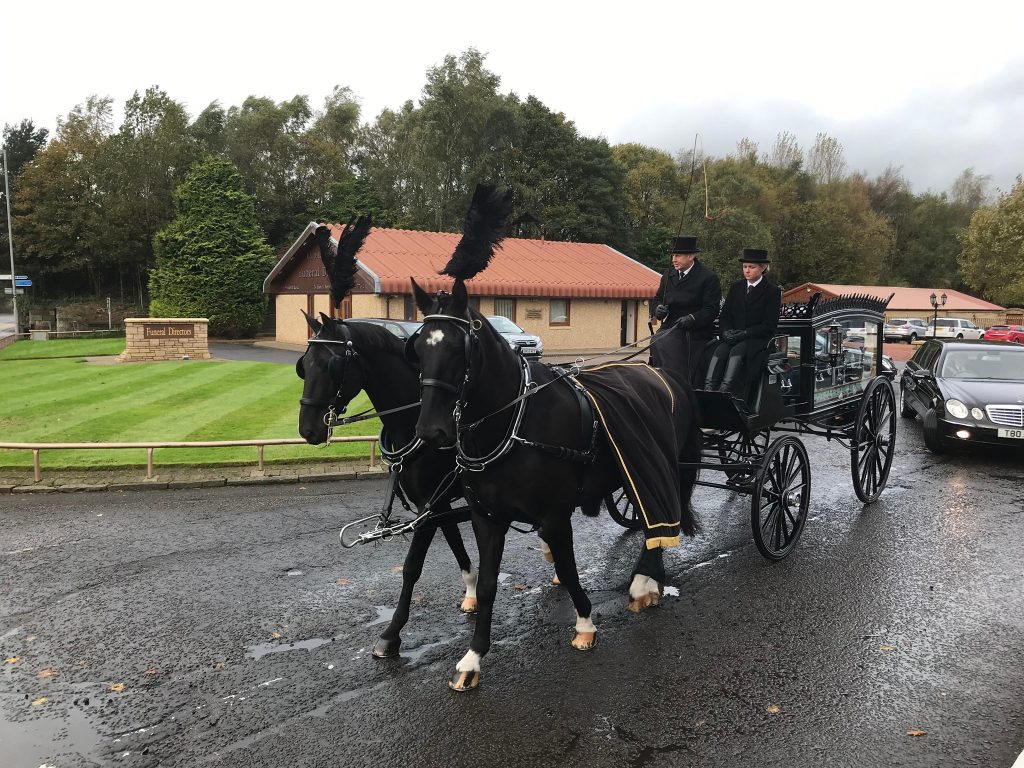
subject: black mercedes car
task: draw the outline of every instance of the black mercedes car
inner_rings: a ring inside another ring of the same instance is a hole
[[[977,443],[1024,448],[1024,349],[1019,345],[1000,342],[929,339],[920,347],[904,369],[899,381],[901,415],[906,418],[922,417],[924,440],[930,451],[938,453],[951,446]]]

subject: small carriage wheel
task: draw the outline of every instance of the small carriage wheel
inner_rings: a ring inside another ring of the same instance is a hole
[[[857,497],[866,504],[877,500],[886,486],[895,450],[896,416],[895,398],[892,387],[886,379],[877,376],[869,385],[859,406],[851,440],[851,472],[853,484]]]
[[[751,461],[764,455],[770,439],[770,429],[751,434],[735,432],[722,434],[717,440],[719,460],[722,464],[737,463]],[[743,484],[752,480],[756,469],[749,472],[742,470],[723,470],[730,480],[738,484]],[[760,462],[754,461],[755,466]]]
[[[605,505],[612,519],[623,527],[632,530],[639,530],[644,527],[640,514],[629,498],[624,489],[620,488],[606,496],[604,500]]]
[[[811,484],[811,472],[806,450],[801,441],[791,435],[785,435],[772,442],[766,452],[754,484],[751,505],[751,522],[755,544],[762,555],[769,560],[778,561],[788,555],[797,542],[802,532],[808,512]]]

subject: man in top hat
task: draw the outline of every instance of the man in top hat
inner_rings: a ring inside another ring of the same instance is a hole
[[[673,370],[698,389],[704,382],[703,354],[705,346],[712,336],[714,322],[718,315],[721,296],[721,285],[717,275],[698,261],[696,256],[700,251],[695,236],[674,237],[671,244],[672,268],[666,271],[661,279],[658,291],[651,303],[652,318],[661,321],[661,326],[651,345],[651,365]]]
[[[748,370],[750,361],[764,348],[775,333],[778,323],[782,291],[765,277],[770,261],[767,250],[744,248],[740,257],[744,278],[731,284],[719,318],[721,343],[714,350],[703,389],[728,393],[742,400],[746,397],[749,378],[752,372]]]

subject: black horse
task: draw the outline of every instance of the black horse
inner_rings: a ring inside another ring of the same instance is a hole
[[[371,324],[336,320],[321,314],[320,320],[304,315],[315,334],[303,356],[296,362],[297,373],[304,381],[298,424],[300,435],[310,444],[322,444],[329,438],[328,416],[341,412],[362,389],[377,411],[383,412],[419,401],[418,370],[405,359],[403,343],[385,329]],[[454,451],[438,451],[424,445],[415,436],[417,409],[408,409],[382,416],[381,451],[401,466],[400,485],[407,499],[420,510],[440,490],[441,494],[431,505],[441,519],[450,513],[452,501],[463,496],[459,482],[442,489],[442,481],[451,475],[455,467]],[[380,658],[398,655],[401,643],[400,632],[408,620],[413,589],[422,572],[424,560],[438,525],[424,525],[415,530],[403,568],[403,586],[395,613],[373,649],[373,655]],[[355,255],[369,229],[369,221],[346,228],[339,239],[336,259],[332,252],[329,230],[321,225],[316,232],[325,266],[332,281],[332,295],[338,303],[351,288],[355,270]],[[475,591],[477,578],[455,519],[439,526],[460,567],[466,591],[460,607],[463,612],[474,613],[478,604]]]
[[[594,646],[597,631],[591,619],[591,604],[580,584],[574,557],[571,514],[578,505],[587,514],[596,514],[602,498],[623,484],[622,474],[603,430],[593,444],[584,428],[586,406],[576,391],[548,366],[524,361],[478,312],[469,307],[464,281],[482,270],[492,254],[510,207],[508,200],[492,188],[479,187],[468,216],[464,235],[444,273],[456,278],[451,294],[428,295],[413,281],[417,304],[425,316],[424,324],[407,348],[420,364],[422,402],[415,434],[434,448],[456,447],[467,470],[461,475],[480,554],[478,586],[479,612],[469,651],[458,663],[451,688],[464,691],[479,684],[481,658],[489,651],[492,614],[505,538],[512,522],[534,525],[553,554],[557,576],[572,598],[578,616],[572,646],[584,651]],[[675,443],[664,448],[679,476],[681,532],[692,536],[697,524],[689,503],[695,473],[678,471],[677,460],[693,460],[700,449],[691,389],[676,379],[667,383],[663,419],[674,427]],[[660,547],[643,550],[630,587],[630,608],[638,611],[657,601],[664,575]],[[624,373],[638,384],[662,376],[649,367],[637,364]]]

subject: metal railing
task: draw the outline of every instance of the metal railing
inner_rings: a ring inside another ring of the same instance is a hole
[[[0,442],[0,449],[21,450],[32,450],[33,457],[34,480],[38,483],[41,479],[40,453],[44,450],[145,449],[147,453],[146,479],[153,479],[154,451],[158,448],[206,448],[252,446],[257,447],[257,457],[258,467],[261,472],[264,466],[264,447],[270,445],[307,445],[306,441],[298,438],[266,439],[184,442],[179,441],[159,442],[74,443],[36,443]],[[375,467],[378,436],[342,436],[329,438],[331,443],[354,442],[370,442],[369,468]]]

